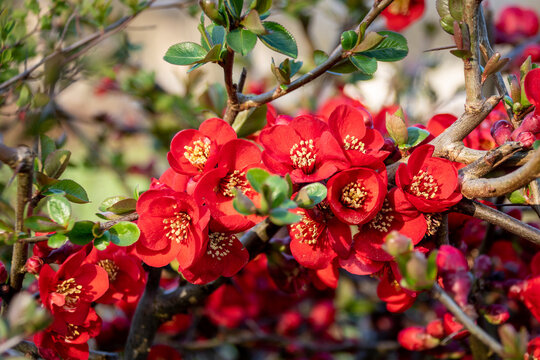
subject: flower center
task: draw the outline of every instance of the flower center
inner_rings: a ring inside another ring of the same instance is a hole
[[[107,273],[110,281],[115,281],[118,273],[119,272],[119,268],[113,261],[109,259],[104,259],[106,260],[98,260],[97,265],[104,269]]]
[[[75,339],[80,335],[79,326],[72,324],[68,323],[67,326],[67,333],[64,337],[65,341],[67,342],[71,341]]]
[[[311,245],[315,245],[319,237],[324,229],[324,225],[317,222],[304,215],[299,223],[292,225],[291,229],[294,234],[295,232],[295,238],[299,239],[300,243],[305,243]]]
[[[70,278],[65,280],[61,283],[57,285],[56,293],[64,295],[64,299],[65,303],[64,307],[70,308],[74,308],[77,303],[79,299],[79,295],[82,291],[82,285],[79,285],[76,283],[74,278]]]
[[[166,233],[166,237],[170,240],[178,243],[185,242],[187,235],[191,219],[189,215],[184,212],[177,212],[171,217],[162,221],[165,225],[165,230],[169,230]]]
[[[245,192],[250,188],[245,177],[245,173],[244,173],[239,170],[234,170],[233,172],[229,173],[220,181],[219,186],[222,195],[230,197],[235,197],[234,190],[236,188],[238,188],[244,192]]]
[[[432,175],[421,169],[412,179],[412,183],[409,187],[409,191],[413,194],[418,197],[423,197],[426,199],[433,199],[439,190],[439,186]]]
[[[362,153],[366,153],[365,146],[365,144],[359,140],[359,139],[354,136],[348,135],[346,135],[343,141],[343,146],[345,150],[356,150],[361,152]]]
[[[357,209],[362,207],[368,195],[368,194],[364,186],[358,181],[347,184],[342,190],[341,197],[341,202],[346,206],[350,208]]]
[[[192,142],[192,146],[184,145],[184,155],[187,160],[200,171],[202,171],[208,159],[210,152],[210,147],[211,141],[207,138],[205,138],[204,141],[200,139]]]
[[[309,140],[301,140],[300,143],[293,145],[290,151],[290,157],[294,167],[301,170],[307,174],[313,172],[314,166],[317,156],[314,152],[314,147],[312,138]]]
[[[382,233],[388,232],[391,226],[394,219],[394,215],[390,214],[393,210],[389,203],[389,202],[386,198],[381,209],[369,224],[370,227]]]
[[[209,234],[209,241],[207,249],[207,254],[216,259],[220,261],[225,257],[231,252],[230,248],[233,244],[233,236],[222,233],[216,233],[218,232]]]

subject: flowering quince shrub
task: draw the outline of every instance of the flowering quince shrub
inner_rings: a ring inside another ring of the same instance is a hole
[[[401,32],[421,19],[427,4],[422,0],[380,0],[367,4],[356,29],[342,32],[339,46],[329,55],[318,49],[305,65],[298,60],[298,45],[290,32],[270,17],[272,1],[198,1],[200,42],[182,42],[169,47],[163,60],[173,65],[191,65],[190,72],[212,62],[224,70],[224,86],[213,84],[195,103],[163,91],[149,74],[126,75],[120,66],[105,71],[93,92],[98,97],[126,91],[140,100],[157,121],[149,131],[127,122],[120,127],[106,114],[96,120],[119,138],[129,133],[149,132],[158,150],[150,163],[123,167],[122,154],[100,159],[106,130],[94,145],[56,103],[54,90],[73,79],[57,69],[81,55],[73,51],[108,36],[154,4],[123,1],[131,13],[120,21],[106,24],[114,6],[97,1],[68,16],[65,5],[54,0],[45,16],[37,1],[26,2],[42,27],[64,39],[79,22],[100,25],[96,34],[43,57],[45,90],[30,86],[35,66],[18,73],[21,51],[34,58],[35,49],[22,46],[29,34],[5,14],[25,23],[26,16],[10,8],[0,10],[1,70],[0,107],[16,104],[23,126],[39,128],[34,146],[9,147],[0,142],[0,159],[14,174],[0,186],[0,238],[8,251],[0,250],[0,357],[24,356],[49,360],[90,359],[276,358],[329,359],[348,353],[362,358],[393,358],[540,359],[540,180],[540,69],[535,44],[528,41],[540,31],[536,10],[513,5],[500,11],[492,25],[477,0],[436,0],[441,29],[453,36],[449,56],[459,57],[464,64],[466,102],[463,114],[430,113],[422,120],[405,111],[410,104],[388,103],[378,110],[348,95],[342,86],[336,95],[287,115],[274,101],[325,74],[340,75],[339,85],[373,79],[381,62],[396,62],[408,56],[409,44]],[[75,163],[57,132],[43,133],[53,116],[90,148],[90,154],[123,177],[129,173],[143,174],[148,186],[135,189],[133,196],[111,196],[96,206],[98,220],[80,220],[77,211],[92,198],[81,184],[67,177]],[[246,68],[235,84],[235,57],[250,54],[257,42],[286,57],[269,65],[273,79],[246,85]],[[517,46],[512,60],[494,51],[487,32],[493,26],[496,42]],[[304,15],[305,4],[296,9],[282,4],[283,11]],[[173,129],[165,123],[177,111],[182,115]],[[384,18],[387,30],[373,30],[378,15]],[[164,171],[156,171],[157,164],[169,164]]]

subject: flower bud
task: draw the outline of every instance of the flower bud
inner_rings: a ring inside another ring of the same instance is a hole
[[[388,234],[385,239],[385,243],[381,246],[387,253],[395,257],[399,255],[405,254],[411,252],[413,249],[413,245],[411,239],[401,234],[398,231],[394,230]]]
[[[512,130],[513,132],[513,127],[511,123],[505,120],[499,120],[492,126],[491,131],[491,135],[497,144],[498,145],[502,145],[511,138]]]
[[[433,284],[433,279],[428,278],[427,270],[428,262],[426,258],[422,253],[416,251],[411,253],[411,255],[405,267],[406,271],[406,279],[411,281],[413,289],[427,288]]]
[[[458,340],[463,338],[469,335],[469,331],[465,329],[463,325],[459,322],[457,320],[452,314],[446,313],[443,318],[443,324],[445,331],[446,336],[454,335],[452,339]]]
[[[442,245],[439,250],[437,257],[437,266],[440,271],[453,272],[464,271],[468,271],[468,264],[466,259],[462,252],[456,248],[452,246],[448,245]]]
[[[26,263],[25,268],[27,272],[35,275],[39,274],[40,270],[44,263],[42,259],[39,257],[35,255],[27,259]]]
[[[529,113],[524,119],[519,128],[523,131],[527,131],[532,133],[536,133],[540,132],[540,115],[535,112],[531,113]]]
[[[429,335],[423,327],[409,327],[400,331],[398,335],[398,341],[402,347],[408,350],[413,351],[421,351],[430,349],[435,347],[439,344],[439,340]]]
[[[492,266],[492,262],[490,257],[484,254],[480,254],[475,260],[473,268],[473,272],[476,277],[479,278],[483,277],[487,275],[491,272]]]
[[[521,86],[519,81],[517,77],[513,74],[512,74],[508,76],[508,81],[510,85],[510,91],[511,97],[514,103],[520,101],[521,99]]]
[[[216,2],[211,0],[200,0],[199,3],[200,6],[203,11],[211,20],[219,25],[225,25],[225,21],[222,15],[220,14],[218,8],[217,10]]]
[[[484,316],[488,322],[494,325],[499,325],[506,322],[510,316],[508,310],[505,306],[497,304],[493,304],[488,306],[485,310]]]
[[[4,264],[1,261],[0,263],[0,284],[1,284],[5,283],[8,277],[8,274]]]
[[[398,145],[402,145],[407,143],[408,137],[408,133],[407,126],[404,120],[404,116],[402,110],[398,109],[394,114],[386,113],[386,128],[388,132],[391,137]]]
[[[522,132],[516,137],[516,141],[520,142],[523,146],[523,147],[528,148],[532,147],[533,143],[535,142],[536,138],[534,134],[530,132]]]
[[[445,336],[444,331],[443,321],[441,319],[437,319],[432,321],[427,325],[426,330],[428,334],[436,338],[441,339]]]

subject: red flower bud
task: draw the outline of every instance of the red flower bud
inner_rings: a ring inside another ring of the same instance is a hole
[[[486,308],[484,316],[488,322],[495,325],[499,325],[506,322],[510,316],[508,310],[505,306],[497,304],[492,304]]]
[[[7,279],[8,275],[7,271],[4,264],[1,261],[0,263],[0,283],[5,283]]]
[[[522,132],[517,135],[516,140],[517,141],[521,143],[525,148],[528,148],[532,146],[536,139],[535,135],[531,132]],[[515,131],[517,131],[520,129],[518,128],[519,129]]]
[[[411,239],[401,234],[398,231],[394,230],[385,237],[385,242],[382,246],[383,249],[391,255],[395,257],[396,256],[407,253],[413,250],[413,245]]]
[[[436,338],[442,339],[445,336],[444,331],[443,321],[441,319],[437,319],[432,321],[427,325],[426,330],[428,334]]]
[[[44,263],[42,259],[39,257],[35,255],[27,259],[25,267],[27,272],[35,275],[39,273]]]
[[[302,317],[300,313],[295,310],[291,310],[281,315],[280,319],[277,325],[276,330],[278,334],[286,336],[290,336],[294,334],[299,328],[302,324]]]
[[[510,139],[513,130],[513,126],[507,121],[505,120],[499,120],[492,126],[491,130],[491,134],[497,145],[501,145]]]
[[[435,347],[439,344],[439,340],[429,335],[423,327],[409,327],[400,331],[398,335],[398,341],[402,347],[408,350],[413,351],[418,351],[427,350]]]
[[[440,271],[456,272],[459,271],[468,271],[468,264],[466,259],[462,252],[454,247],[447,245],[442,245],[439,250],[437,257],[437,266]]]
[[[482,254],[477,257],[474,264],[473,271],[476,277],[480,278],[486,275],[491,271],[492,267],[492,262],[490,257],[484,254]]]
[[[457,320],[451,313],[445,313],[443,320],[443,324],[445,331],[446,335],[449,336],[455,333],[457,334],[452,339],[458,340],[463,338],[469,335],[469,331],[465,329],[463,325],[459,322]]]
[[[533,133],[537,133],[540,132],[540,114],[535,112],[531,113],[529,113],[524,119],[520,126],[523,132],[524,131],[528,131]]]

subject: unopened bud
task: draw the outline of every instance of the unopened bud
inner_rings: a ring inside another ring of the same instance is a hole
[[[233,201],[233,207],[240,213],[244,215],[248,215],[252,214],[256,212],[256,208],[253,202],[240,190],[236,190],[236,196],[234,200]]]
[[[412,282],[412,286],[417,289],[426,288],[432,285],[433,280],[429,279],[427,273],[427,268],[428,264],[427,260],[423,254],[416,251],[411,253],[411,255],[406,265],[406,278]]]
[[[387,253],[394,257],[411,252],[413,249],[413,245],[411,239],[401,234],[397,231],[394,230],[388,234],[385,239],[385,243],[381,246]]]
[[[429,323],[428,324],[426,328],[427,333],[433,337],[440,339],[441,339],[445,336],[443,322],[441,319],[438,319],[434,320]]]
[[[1,261],[0,263],[0,284],[2,284],[6,282],[8,275],[7,271],[4,264]]]
[[[494,325],[499,325],[506,322],[509,318],[509,311],[505,306],[497,304],[493,304],[488,306],[485,310],[484,316],[488,322]]]
[[[527,131],[535,134],[539,132],[540,132],[540,113],[538,114],[535,112],[527,115],[524,119],[520,126],[520,127],[523,131]]]
[[[39,274],[40,270],[44,263],[42,259],[39,257],[34,255],[26,260],[25,268],[27,272],[35,275]]]
[[[511,138],[512,130],[513,132],[513,127],[511,123],[505,120],[499,120],[492,126],[491,131],[491,135],[495,141],[497,145],[502,145]]]
[[[530,71],[532,70],[532,63],[531,56],[528,56],[526,60],[524,61],[520,67],[521,78],[524,79],[525,75]]]
[[[516,141],[520,142],[525,148],[530,148],[536,140],[536,138],[534,134],[530,132],[522,132],[516,137]]]
[[[226,23],[225,22],[222,16],[217,8],[215,1],[209,0],[199,0],[199,4],[204,13],[214,22],[220,25],[224,25]]]
[[[491,258],[487,255],[483,254],[478,256],[475,260],[473,268],[474,275],[478,278],[484,277],[490,273],[492,268],[492,263]]]
[[[520,101],[521,97],[521,87],[519,81],[515,75],[513,74],[512,74],[508,76],[508,81],[510,85],[510,94],[512,99],[514,103]]]

